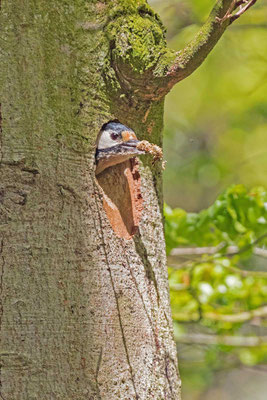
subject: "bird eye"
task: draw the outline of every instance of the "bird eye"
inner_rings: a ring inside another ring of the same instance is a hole
[[[111,137],[113,141],[114,140],[118,139],[119,135],[119,133],[113,133],[115,132],[111,133]]]

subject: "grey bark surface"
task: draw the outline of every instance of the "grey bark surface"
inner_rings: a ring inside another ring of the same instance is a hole
[[[12,400],[62,399],[66,400],[99,399],[180,399],[180,386],[170,309],[161,208],[162,203],[160,167],[145,158],[140,162],[141,188],[143,199],[143,213],[138,233],[130,240],[118,238],[114,233],[103,209],[101,189],[95,178],[94,167],[95,140],[102,124],[113,118],[118,118],[135,130],[138,137],[161,145],[163,102],[125,101],[120,92],[118,102],[106,80],[111,67],[106,65],[110,55],[110,41],[106,35],[107,9],[111,2],[89,2],[68,0],[48,2],[42,0],[2,1],[0,47],[1,59],[0,95],[1,109],[0,196],[0,319],[1,349],[0,399]]]

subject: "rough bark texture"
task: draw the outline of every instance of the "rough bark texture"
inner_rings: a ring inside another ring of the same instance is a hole
[[[137,233],[129,240],[118,238],[112,229],[103,207],[103,190],[95,179],[94,168],[95,141],[102,124],[115,117],[135,130],[139,139],[147,139],[161,145],[163,101],[151,103],[135,97],[133,92],[121,84],[112,65],[111,47],[120,48],[109,35],[113,24],[120,24],[120,18],[129,18],[141,28],[142,23],[156,30],[163,45],[164,37],[160,22],[153,16],[139,15],[138,6],[146,6],[144,1],[90,1],[56,0],[52,2],[42,0],[2,1],[1,16],[1,102],[2,106],[0,204],[0,280],[1,378],[0,397],[6,400],[73,399],[179,399],[179,382],[170,311],[161,209],[161,170],[147,159],[140,163],[141,186],[143,213]]]
[[[235,17],[231,15],[241,3],[248,9],[248,2],[218,0],[207,22],[193,41],[179,53],[167,49],[162,22],[144,0],[56,0],[52,2],[43,0],[0,1],[0,89],[0,172],[0,330],[1,336],[0,363],[0,397],[5,400],[67,399],[71,400],[94,399],[116,400],[121,399],[180,399],[180,385],[170,311],[162,219],[161,169],[146,156],[140,157],[139,176],[131,177],[132,167],[110,169],[107,176],[96,181],[94,159],[96,138],[102,125],[115,117],[133,129],[140,140],[146,139],[161,146],[161,135],[163,115],[163,97],[177,81],[185,78],[199,66]],[[122,199],[116,192],[126,181],[117,177],[120,170],[126,175],[130,192]],[[113,221],[115,213],[110,214],[111,198],[121,209],[121,228]],[[127,219],[127,197],[137,207]],[[109,219],[116,228],[112,229]]]

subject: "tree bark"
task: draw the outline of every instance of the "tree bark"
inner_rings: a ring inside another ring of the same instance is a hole
[[[95,176],[95,144],[101,125],[115,118],[133,129],[138,137],[162,146],[163,104],[164,96],[176,82],[184,78],[199,66],[231,21],[228,17],[235,8],[230,0],[218,1],[206,27],[182,53],[171,52],[166,47],[163,24],[144,0],[71,1],[9,0],[0,2],[1,111],[0,120],[0,294],[1,298],[0,315],[1,348],[0,397],[5,400],[81,399],[180,399],[180,385],[170,310],[162,218],[161,166],[143,155],[140,162],[133,161],[107,169],[97,180]]]
[[[106,31],[112,22],[116,21],[114,10],[120,15],[141,18],[133,1],[130,9],[121,1],[94,2],[72,1],[11,0],[1,4],[1,103],[2,107],[0,204],[1,208],[0,286],[1,298],[1,398],[7,400],[28,399],[179,399],[179,380],[169,301],[161,207],[162,200],[160,168],[145,159],[140,163],[141,191],[143,202],[142,218],[136,233],[129,239],[120,238],[114,233],[103,207],[103,191],[95,177],[94,153],[96,137],[103,123],[115,118],[133,128],[140,139],[146,137],[161,145],[163,101],[150,105],[150,115],[144,120],[148,103],[126,99],[112,85],[120,86],[110,63],[110,40]]]

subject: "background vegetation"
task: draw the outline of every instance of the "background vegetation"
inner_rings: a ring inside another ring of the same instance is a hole
[[[168,161],[164,178],[166,231],[172,306],[176,338],[179,350],[184,395],[184,399],[237,399],[265,400],[267,387],[265,381],[267,354],[267,92],[267,0],[260,1],[229,29],[201,67],[190,77],[175,87],[166,99],[164,151]],[[183,47],[193,36],[207,16],[213,4],[213,0],[153,0],[149,2],[160,15],[167,28],[167,38],[170,46],[177,50]]]

